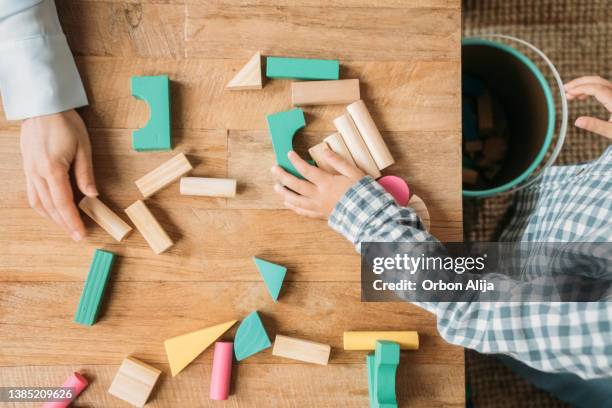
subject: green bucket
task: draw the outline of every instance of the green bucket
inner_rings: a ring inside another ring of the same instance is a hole
[[[463,196],[481,198],[516,191],[535,182],[545,168],[553,164],[563,144],[567,127],[567,102],[562,82],[555,67],[543,53],[532,45],[522,40],[507,36],[491,35],[490,38],[467,38],[462,41],[462,74],[479,79],[498,103],[505,116],[506,122],[507,153],[494,177],[480,188],[463,189]],[[556,81],[559,94],[558,102],[561,120],[557,131],[557,107],[550,84],[535,62],[517,48],[525,49],[546,63]]]

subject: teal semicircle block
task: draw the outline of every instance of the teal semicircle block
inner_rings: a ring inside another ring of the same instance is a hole
[[[273,300],[276,302],[279,296],[280,291],[286,274],[287,268],[283,266],[255,257],[253,257],[255,263]]]
[[[255,310],[244,319],[238,328],[234,341],[234,348],[236,359],[240,361],[257,353],[271,346],[270,340],[258,314]]]

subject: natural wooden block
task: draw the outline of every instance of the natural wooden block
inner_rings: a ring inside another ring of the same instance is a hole
[[[359,79],[344,79],[346,80],[326,81],[314,81],[292,82],[292,105],[297,106],[324,105],[349,104],[360,99]]]
[[[341,135],[337,131],[323,139],[327,143],[331,150],[341,156],[351,164],[356,167],[357,166],[352,156]]]
[[[348,331],[344,333],[344,350],[375,350],[377,341],[382,340],[392,341],[398,343],[402,349],[409,350],[415,350],[419,348],[419,337],[418,332],[414,331]]]
[[[367,147],[379,170],[385,169],[395,162],[391,154],[369,112],[363,100],[359,100],[346,107]]]
[[[381,174],[364,141],[349,114],[345,114],[335,119],[334,124],[342,137],[356,164],[360,169],[374,178],[378,178]]]
[[[205,196],[214,197],[222,197],[233,198],[236,194],[236,180],[232,179],[213,178],[193,177],[182,177],[180,181],[180,194],[185,195]]]
[[[311,157],[314,160],[318,167],[327,172],[333,174],[339,174],[327,161],[324,156],[324,149],[329,147],[326,142],[322,142],[312,147],[308,150]]]
[[[226,89],[233,90],[249,90],[262,89],[263,85],[262,81],[261,60],[261,55],[258,51],[249,61],[232,79],[226,86]]]
[[[421,219],[421,220],[426,228],[429,232],[431,223],[429,212],[425,203],[420,197],[413,193],[407,206],[413,208]]]
[[[494,128],[494,124],[492,104],[490,92],[486,91],[482,95],[478,96],[477,101],[477,105],[478,127],[481,134],[489,131]]]
[[[115,240],[120,241],[133,229],[96,197],[89,197],[85,196],[79,203],[79,208],[100,226],[112,236]]]
[[[290,337],[281,335],[276,335],[272,355],[277,356],[322,365],[327,365],[330,356],[331,348],[329,345]]]
[[[111,252],[96,249],[78,305],[74,320],[77,323],[89,326],[93,325],[97,320],[100,308],[107,284],[109,280],[111,269],[115,259],[115,255]]]
[[[183,153],[179,153],[179,154],[145,175],[136,181],[136,185],[146,199],[158,191],[165,187],[191,170],[192,166],[186,157]]]
[[[112,395],[123,400],[136,407],[143,407],[146,403],[161,373],[160,370],[128,355],[123,361],[108,391]]]
[[[126,209],[125,212],[143,236],[146,241],[156,254],[160,254],[172,246],[173,242],[152,214],[144,202],[140,200],[138,200]]]

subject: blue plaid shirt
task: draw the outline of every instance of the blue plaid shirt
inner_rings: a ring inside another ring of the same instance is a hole
[[[612,376],[612,294],[607,294],[598,302],[439,302],[415,303],[437,316],[439,332],[446,341],[485,353],[501,353],[509,355],[536,369],[549,372],[572,372],[584,378]],[[612,242],[612,146],[598,160],[584,165],[554,167],[547,169],[537,184],[524,189],[515,195],[513,218],[501,238],[502,241],[557,242]],[[376,241],[388,242],[397,241],[421,242],[438,240],[427,232],[415,211],[408,207],[399,207],[388,193],[370,177],[365,177],[348,191],[335,208],[329,219],[329,225],[356,245],[359,252],[361,242]],[[607,266],[608,279],[612,279],[612,270]]]

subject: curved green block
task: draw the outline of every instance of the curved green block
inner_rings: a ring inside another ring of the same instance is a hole
[[[368,376],[368,391],[370,408],[374,408],[378,406],[377,401],[375,395],[374,387],[375,369],[375,355],[371,353],[366,356],[366,364]]]
[[[306,124],[303,109],[296,108],[291,110],[277,113],[267,116],[267,120],[274,151],[278,165],[295,176],[301,178],[303,178],[299,172],[295,168],[288,159],[287,155],[289,151],[293,150],[293,140],[294,136],[300,129],[304,128]]]
[[[287,268],[283,266],[255,257],[253,257],[255,263],[259,271],[263,278],[267,288],[271,296],[276,303],[286,274]]]
[[[234,350],[237,361],[240,361],[265,349],[270,347],[271,343],[259,316],[256,310],[244,319],[238,328],[234,341]]]
[[[400,356],[400,347],[398,343],[380,340],[376,342],[374,363],[375,367],[374,388],[376,392],[377,407],[384,408],[397,408],[396,393],[396,372]]]
[[[150,116],[148,122],[144,127],[133,132],[133,137],[132,144],[134,149],[138,151],[172,150],[171,133],[170,83],[166,75],[160,76],[144,76],[131,78],[131,91],[133,96],[144,101],[148,104]]]

